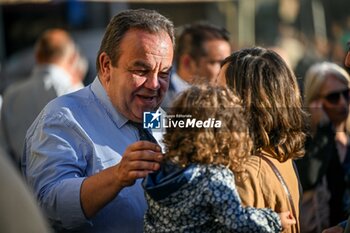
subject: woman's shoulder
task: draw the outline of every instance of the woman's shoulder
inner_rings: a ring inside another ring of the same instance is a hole
[[[262,159],[258,156],[253,155],[248,157],[244,164],[244,170],[251,175],[253,175],[257,176],[259,174],[262,167]]]
[[[286,167],[290,166],[291,160],[289,160],[283,163],[280,162],[276,159],[272,157],[261,155],[253,155],[248,157],[246,162],[244,164],[244,168],[246,175],[247,175],[252,179],[258,179],[262,177],[264,177],[263,178],[267,176],[272,175],[273,171],[271,168],[270,164],[265,160],[267,159],[278,168],[282,167]]]

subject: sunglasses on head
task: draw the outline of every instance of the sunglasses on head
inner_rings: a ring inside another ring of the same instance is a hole
[[[339,101],[341,97],[342,94],[344,98],[348,103],[350,98],[350,95],[349,97],[350,91],[349,89],[347,89],[345,90],[336,92],[332,92],[328,94],[325,96],[324,97],[329,103],[333,104],[337,104]]]

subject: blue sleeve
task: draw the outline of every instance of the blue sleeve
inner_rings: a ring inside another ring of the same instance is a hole
[[[249,207],[244,208],[241,203],[241,201],[235,186],[233,173],[232,173],[227,169],[216,172],[211,178],[209,190],[210,199],[212,200],[213,208],[218,221],[230,231],[239,232],[280,232],[282,229],[281,222],[278,214],[268,208],[260,209]]]
[[[26,144],[24,154],[25,159],[22,165],[23,171],[29,184],[37,197],[40,205],[49,219],[51,223],[59,228],[73,229],[89,222],[85,217],[80,202],[80,191],[81,185],[85,177],[85,172],[87,164],[83,155],[86,150],[86,146],[84,146],[82,138],[74,130],[74,126],[70,125],[65,117],[58,115],[50,117],[46,116],[39,117],[34,125],[29,129],[26,140]]]

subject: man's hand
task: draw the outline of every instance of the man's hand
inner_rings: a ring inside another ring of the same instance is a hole
[[[159,145],[146,141],[139,141],[130,145],[129,145],[125,151],[119,164],[108,168],[96,174],[85,179],[82,184],[81,191],[81,204],[85,215],[88,219],[93,216],[108,203],[115,198],[124,187],[129,186],[135,183],[136,179],[144,177],[151,172],[159,169],[161,161],[163,157]]]
[[[158,170],[163,157],[160,146],[156,144],[146,141],[139,141],[134,143],[127,147],[125,151],[119,164],[116,165],[116,171],[117,179],[122,187],[129,186],[134,184],[135,180],[139,178],[143,178],[151,172]]]

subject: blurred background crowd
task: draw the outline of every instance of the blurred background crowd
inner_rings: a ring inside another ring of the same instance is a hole
[[[315,61],[326,60],[341,64],[343,63],[347,48],[347,42],[350,38],[350,1],[344,0],[224,0],[215,1],[203,0],[182,1],[178,0],[168,0],[160,1],[154,0],[108,1],[81,1],[77,0],[59,1],[25,1],[1,0],[0,5],[0,95],[10,83],[28,77],[34,63],[33,46],[36,39],[46,28],[61,27],[69,31],[79,46],[81,52],[87,59],[89,64],[84,83],[85,85],[91,82],[95,75],[95,57],[105,27],[111,17],[119,11],[130,8],[143,8],[154,9],[171,19],[178,28],[185,24],[201,20],[209,21],[213,24],[226,28],[230,33],[230,38],[233,50],[244,47],[255,45],[275,48],[285,57],[295,71],[298,78],[302,78],[307,68]]]

